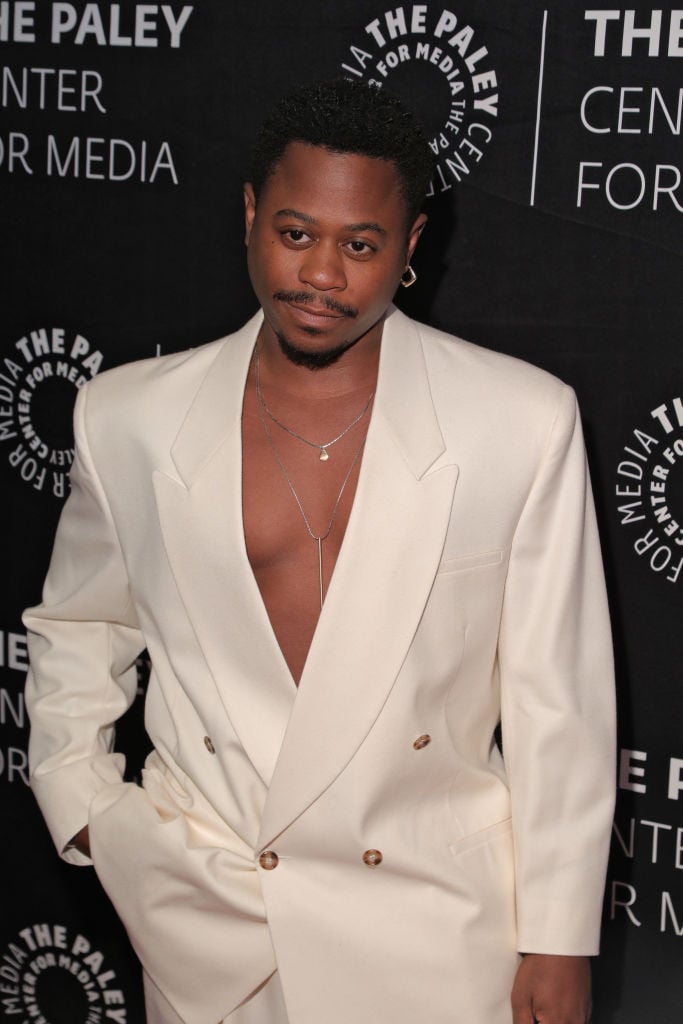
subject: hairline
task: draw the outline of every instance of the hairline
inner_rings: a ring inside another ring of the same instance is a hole
[[[278,157],[271,164],[267,174],[258,186],[251,182],[257,204],[261,195],[283,161],[290,147],[294,144],[300,144],[341,156],[347,155],[365,157],[392,166],[394,171],[405,210],[405,219],[407,228],[411,227],[420,211],[413,208],[408,198],[409,184],[398,163],[395,158],[374,155],[353,147],[348,148],[322,143],[311,142],[302,138],[292,138],[287,143]]]

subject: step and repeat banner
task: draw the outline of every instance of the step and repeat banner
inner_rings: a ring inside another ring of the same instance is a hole
[[[22,693],[27,657],[20,611],[38,599],[73,455],[71,413],[76,391],[96,374],[121,362],[196,346],[236,328],[256,309],[244,262],[241,188],[256,127],[274,100],[294,84],[343,75],[391,89],[411,103],[426,124],[437,161],[427,205],[430,220],[414,260],[420,282],[397,299],[407,312],[474,341],[542,365],[575,386],[581,402],[601,527],[614,625],[620,714],[617,808],[604,912],[603,956],[595,963],[596,1024],[679,1021],[683,1000],[683,684],[683,380],[680,330],[683,310],[683,9],[645,5],[598,8],[560,0],[545,3],[459,0],[392,5],[379,0],[276,0],[122,3],[0,0],[0,244],[3,251],[0,332],[0,474],[5,525],[0,652],[0,782],[4,830],[0,927],[0,1022],[66,1024],[143,1024],[139,970],[120,925],[90,870],[64,866],[52,848],[27,785],[27,725]],[[147,749],[141,717],[147,666],[141,658],[139,700],[119,728],[118,742],[134,778]]]

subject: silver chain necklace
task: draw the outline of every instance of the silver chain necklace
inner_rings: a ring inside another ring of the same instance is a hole
[[[330,535],[341,500],[352,473],[359,459],[365,443],[365,435],[354,455],[343,481],[332,510],[327,527],[324,533],[318,535],[312,530],[311,525],[300,498],[296,491],[278,450],[269,428],[261,406],[265,404],[257,400],[257,410],[267,438],[281,472],[295,501],[309,535],[317,544],[318,554],[320,608],[322,610],[324,597],[322,544]],[[258,355],[257,353],[255,378],[258,400]]]
[[[356,425],[361,421],[368,411],[374,395],[374,390],[370,395],[364,407],[353,421],[333,439],[325,443],[314,442],[304,437],[279,420],[269,408],[263,396],[260,381],[260,353],[257,348],[255,364],[255,382],[256,392],[259,409],[263,409],[267,415],[275,424],[294,438],[319,451],[319,460],[325,462],[330,458],[327,450],[340,440]]]

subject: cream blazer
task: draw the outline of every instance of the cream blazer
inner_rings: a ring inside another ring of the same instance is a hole
[[[613,696],[611,646],[599,547],[574,394],[540,369],[426,328],[392,309],[385,322],[377,391],[353,509],[298,692],[280,652],[247,558],[241,515],[241,404],[260,314],[234,335],[189,352],[124,366],[96,377],[79,394],[75,416],[77,456],[41,605],[26,612],[32,668],[28,683],[33,787],[59,850],[89,820],[95,868],[128,930],[147,976],[186,1024],[217,1024],[276,968],[292,1024],[461,1024],[510,1024],[509,993],[520,952],[596,953],[613,801]],[[114,723],[136,696],[135,658],[146,645],[153,665],[146,705],[146,726],[154,745],[141,786],[120,781],[124,757],[112,751]],[[493,738],[501,719],[504,759]]]

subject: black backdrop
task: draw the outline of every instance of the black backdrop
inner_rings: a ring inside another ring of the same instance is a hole
[[[595,965],[596,1024],[679,1021],[683,1002],[680,943],[683,932],[683,762],[680,611],[683,586],[683,416],[680,343],[683,186],[681,182],[683,11],[632,2],[630,8],[591,9],[565,0],[511,3],[462,0],[393,6],[378,0],[264,0],[159,4],[0,1],[0,182],[3,297],[0,325],[0,470],[5,511],[4,578],[0,632],[0,761],[4,830],[0,932],[0,1021],[46,1020],[53,1024],[142,1023],[139,974],[123,933],[90,871],[66,867],[57,859],[26,785],[27,727],[21,693],[27,658],[20,609],[38,599],[71,458],[70,410],[81,380],[120,362],[201,344],[239,326],[255,307],[244,267],[241,188],[255,127],[276,96],[293,84],[341,74],[383,82],[415,104],[433,137],[439,163],[428,205],[430,223],[414,262],[421,280],[398,300],[407,312],[483,344],[528,359],[562,376],[577,389],[582,406],[602,533],[615,631],[620,713],[619,796],[606,898],[603,955]],[[140,699],[118,734],[134,775],[144,753]]]

